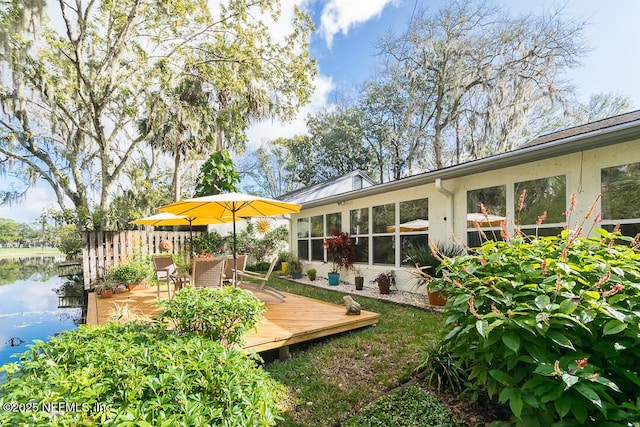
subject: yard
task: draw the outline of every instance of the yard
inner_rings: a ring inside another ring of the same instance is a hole
[[[286,361],[271,361],[266,357],[266,369],[274,379],[287,387],[280,401],[284,419],[277,425],[288,426],[326,426],[343,425],[359,410],[384,395],[416,378],[416,369],[423,360],[428,344],[437,339],[443,323],[441,315],[425,310],[354,296],[364,309],[380,313],[380,320],[377,326],[347,333],[292,348],[292,357]],[[307,286],[274,277],[269,284],[281,290],[339,304],[341,303],[343,294]],[[450,406],[459,419],[469,425],[480,425],[491,420],[483,418],[483,411],[473,405],[469,406],[468,400],[449,396],[441,396]],[[457,409],[463,402],[463,411]]]

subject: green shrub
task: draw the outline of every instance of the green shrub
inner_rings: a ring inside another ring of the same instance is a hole
[[[123,324],[110,323],[97,327],[82,326],[77,330],[66,332],[48,342],[38,342],[21,356],[21,363],[7,364],[0,369],[7,372],[7,381],[0,390],[0,405],[12,402],[34,409],[22,412],[0,411],[0,425],[61,426],[78,425],[151,426],[169,425],[270,426],[275,424],[275,404],[272,394],[275,384],[250,356],[197,335],[179,336],[167,330],[163,325],[151,326],[147,324],[131,323]]]
[[[68,260],[73,259],[79,255],[82,251],[82,237],[75,224],[66,224],[61,226],[59,231],[57,248],[63,253]]]
[[[132,260],[123,262],[109,270],[109,277],[119,283],[127,285],[134,283],[138,283],[149,280],[153,277],[154,273],[153,265],[148,261],[136,258]]]
[[[447,407],[434,396],[428,394],[417,384],[412,384],[380,398],[375,402],[362,410],[344,425],[351,427],[382,427],[397,426],[410,427],[437,426],[443,427],[459,425],[453,419],[452,414]]]
[[[196,236],[192,241],[192,251],[197,254],[209,253],[213,255],[223,253],[225,245],[225,240],[220,234],[215,231],[214,231],[202,236]]]
[[[437,277],[441,277],[441,273],[440,268],[442,259],[449,257],[454,257],[462,255],[466,253],[465,247],[456,244],[450,243],[434,242],[433,247],[426,245],[418,245],[404,251],[405,262],[409,262],[413,266],[418,267],[430,276]]]
[[[246,266],[248,267],[245,268],[250,271],[261,272],[265,272],[269,269],[270,265],[270,263],[268,262],[262,261],[260,262],[256,262],[255,264]]]
[[[181,334],[190,333],[195,333],[227,345],[242,344],[247,333],[255,328],[260,320],[265,309],[263,303],[256,298],[251,292],[235,287],[228,286],[221,288],[204,288],[186,287],[177,292],[174,299],[161,301],[162,310],[161,319],[169,319],[173,322],[176,332]]]
[[[518,237],[506,242],[487,241],[473,254],[445,260],[446,273],[439,283],[450,294],[445,308],[446,322],[450,329],[445,339],[446,348],[458,357],[462,365],[471,368],[469,379],[476,388],[484,389],[503,403],[508,403],[517,420],[526,420],[527,426],[630,425],[640,419],[640,371],[640,262],[639,241],[600,229],[595,229],[600,237],[584,238],[566,229],[560,236],[530,239]],[[617,242],[631,243],[625,247]]]
[[[434,341],[427,349],[424,360],[417,370],[423,371],[424,381],[428,386],[440,392],[445,390],[455,394],[459,394],[463,392],[467,383],[468,373],[466,369],[461,365],[457,356],[451,353],[441,341]]]

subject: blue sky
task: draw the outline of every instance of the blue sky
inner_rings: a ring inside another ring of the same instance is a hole
[[[266,122],[253,125],[248,133],[249,146],[254,148],[276,137],[288,137],[304,132],[304,120],[306,115],[330,106],[334,93],[356,91],[362,82],[374,76],[377,64],[375,42],[389,32],[396,34],[404,31],[414,8],[434,10],[445,0],[282,0],[282,4],[292,8],[294,3],[302,7],[312,16],[318,31],[312,38],[311,51],[317,61],[320,72],[312,102],[301,111],[297,119],[289,123]],[[640,43],[640,0],[506,0],[493,3],[515,15],[532,13],[537,14],[564,6],[563,13],[566,19],[588,21],[585,31],[588,46],[592,49],[583,60],[582,66],[569,72],[567,77],[576,88],[581,100],[587,100],[592,93],[615,92],[630,96],[634,109],[640,109]],[[0,207],[0,217],[13,219],[19,222],[33,222],[43,210],[55,203],[52,192],[45,184],[38,184],[23,203]],[[0,180],[0,185],[6,185],[6,180]],[[276,24],[273,31],[279,32]]]

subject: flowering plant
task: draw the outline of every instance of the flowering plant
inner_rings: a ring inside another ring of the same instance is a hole
[[[340,268],[348,269],[352,267],[355,260],[355,250],[347,232],[341,232],[336,230],[332,232],[332,236],[325,238],[323,246],[327,251],[327,257],[331,260],[333,265],[331,272],[337,273]]]

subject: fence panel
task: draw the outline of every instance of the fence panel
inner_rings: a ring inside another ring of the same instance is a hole
[[[162,240],[169,240],[172,244],[171,254],[184,254],[190,257],[190,237],[204,236],[207,232],[159,231],[133,230],[117,232],[109,231],[89,231],[83,232],[83,272],[85,289],[90,289],[96,279],[104,277],[109,269],[135,255],[141,255],[145,256],[160,253],[159,244]]]

